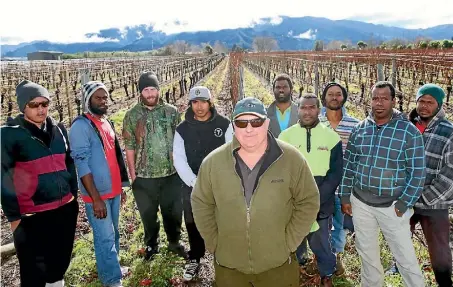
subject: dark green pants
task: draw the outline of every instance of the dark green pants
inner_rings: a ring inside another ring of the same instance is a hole
[[[215,269],[215,286],[220,287],[277,287],[299,287],[299,275],[300,277],[299,265],[295,255],[291,254],[291,260],[286,261],[282,266],[257,274],[245,274],[234,269],[227,268],[220,265],[216,262],[214,263]]]
[[[158,245],[160,222],[157,214],[160,206],[164,227],[167,237],[168,243],[177,243],[180,239],[183,209],[182,198],[182,182],[177,174],[166,177],[151,179],[137,177],[132,186],[133,193],[138,207],[144,228],[144,240],[146,246],[155,247]]]

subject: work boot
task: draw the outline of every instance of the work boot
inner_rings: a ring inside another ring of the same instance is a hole
[[[145,249],[145,254],[144,259],[147,261],[151,261],[153,260],[155,255],[159,253],[159,248],[158,246],[154,247],[148,246]]]
[[[341,253],[338,253],[336,259],[336,268],[335,275],[341,277],[339,276],[343,276],[345,273],[345,269],[342,262],[342,257]]]
[[[335,286],[333,284],[332,277],[330,276],[326,276],[321,279],[321,283],[320,287],[331,287]]]

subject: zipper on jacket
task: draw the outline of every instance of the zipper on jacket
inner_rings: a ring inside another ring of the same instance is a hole
[[[248,243],[249,268],[250,268],[252,275],[254,271],[252,262],[251,245],[250,234],[251,214],[250,209],[251,211],[252,204],[261,179],[266,171],[277,161],[281,158],[283,154],[281,154],[277,159],[273,161],[263,173],[258,178],[256,186],[252,192],[251,200],[250,201],[250,205],[247,205],[246,199],[245,196],[245,191],[243,186],[241,182],[241,184],[244,195],[244,198],[247,209],[246,208],[247,218],[247,223],[246,236]],[[234,168],[236,174],[239,178],[239,175],[236,170],[236,168]],[[236,166],[236,159],[233,157],[235,164]]]

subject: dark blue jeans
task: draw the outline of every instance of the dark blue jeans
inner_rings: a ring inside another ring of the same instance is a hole
[[[336,262],[336,257],[332,251],[330,240],[331,235],[332,217],[322,219],[318,219],[319,229],[316,231],[311,233],[307,236],[308,242],[312,251],[316,256],[318,268],[321,277],[330,276],[335,272]],[[302,263],[303,255],[307,253],[307,246],[303,242],[296,251],[296,253],[299,263]]]

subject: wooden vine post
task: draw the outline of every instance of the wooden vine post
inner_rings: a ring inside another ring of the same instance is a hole
[[[71,123],[73,119],[73,115],[72,111],[70,98],[69,85],[68,74],[68,70],[66,70],[64,76],[65,74],[65,87],[66,97],[68,109],[69,123]]]

